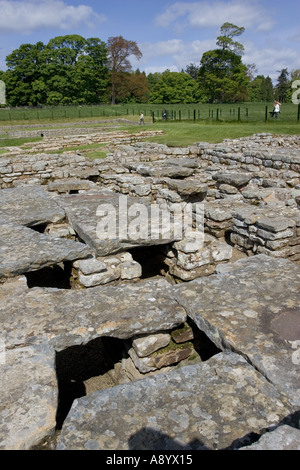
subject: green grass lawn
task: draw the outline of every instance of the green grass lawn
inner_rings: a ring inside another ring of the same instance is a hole
[[[60,150],[50,151],[49,153],[61,154],[67,151],[72,151],[76,152],[77,150],[81,151],[84,156],[91,159],[100,159],[105,158],[108,151],[108,148],[106,143],[100,144],[102,143],[95,143],[93,144],[89,144],[85,145],[75,146],[66,147]]]
[[[219,119],[225,121],[235,121],[239,119],[247,122],[264,121],[267,107],[267,112],[272,111],[273,107],[272,102],[264,102],[256,103],[250,102],[248,103],[214,104],[205,103],[185,104],[128,104],[109,106],[110,105],[87,106],[64,106],[36,108],[10,108],[0,109],[0,125],[10,123],[23,121],[28,123],[37,122],[54,122],[58,120],[66,121],[70,121],[78,119],[84,119],[95,120],[121,117],[138,121],[140,112],[143,111],[146,118],[161,120],[163,108],[167,110],[168,115],[170,120],[188,120],[192,119],[213,120]],[[297,122],[298,107],[291,103],[284,103],[281,108],[281,120]]]
[[[228,122],[209,120],[156,121],[153,123],[150,116],[146,117],[146,126],[140,126],[137,120],[131,118],[133,124],[125,124],[121,123],[117,120],[112,120],[112,124],[117,125],[116,130],[126,131],[129,133],[137,133],[143,130],[163,130],[163,135],[145,139],[151,142],[155,142],[173,146],[185,147],[197,142],[204,142],[217,143],[221,142],[225,139],[231,139],[249,136],[259,133],[271,133],[275,135],[300,135],[300,122],[296,120],[290,120],[282,114],[278,120],[273,119],[252,121]],[[69,150],[83,150],[85,155],[90,158],[104,158],[106,154],[107,148],[98,144],[93,144],[89,146],[64,148],[64,151]],[[95,118],[87,119],[83,122],[77,119],[73,118],[69,120],[63,120],[51,121],[57,128],[68,123],[79,128],[84,128],[90,125],[97,127],[103,131],[103,122],[99,121],[95,122]],[[0,137],[0,149],[4,147],[21,146],[25,143],[42,141],[42,137],[20,138],[16,138]],[[37,121],[37,129],[42,129],[47,126],[47,122]],[[24,126],[24,130],[29,121],[22,121],[17,123]],[[8,131],[11,127],[12,123],[7,128]],[[295,107],[290,109],[294,111]]]
[[[7,138],[1,138],[0,141],[0,147],[15,147],[13,146],[19,147],[26,143],[31,143],[42,141],[42,137],[37,137],[15,138],[11,138],[5,137]]]
[[[249,136],[259,133],[271,133],[275,135],[300,135],[300,123],[290,124],[281,123],[279,120],[265,123],[264,122],[256,123],[232,123],[187,121],[177,122],[158,122],[151,126],[145,126],[146,129],[152,129],[163,130],[164,134],[161,136],[157,136],[147,139],[149,142],[155,142],[172,146],[179,146],[184,147],[192,144],[196,142],[204,142],[217,143],[221,142],[225,139],[231,139]],[[137,132],[142,127],[138,126],[131,126],[126,129],[132,132]]]

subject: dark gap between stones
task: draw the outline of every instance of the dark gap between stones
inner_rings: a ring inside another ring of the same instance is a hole
[[[91,341],[85,345],[77,346],[73,346],[63,351],[56,353],[56,370],[58,385],[57,430],[61,430],[64,421],[75,399],[103,389],[114,387],[119,384],[114,373],[114,368],[116,364],[129,357],[127,352],[126,341],[115,338],[101,337]],[[195,351],[190,358],[182,362],[182,365],[186,365],[207,360],[211,357],[220,352],[220,351],[205,334],[196,327],[192,320],[188,320],[189,326],[193,329],[194,339],[189,341],[193,343]],[[173,367],[180,366],[179,362]]]
[[[139,263],[142,267],[142,274],[141,279],[145,279],[157,276],[165,276],[168,272],[168,266],[164,262],[164,257],[162,251],[162,247],[165,245],[152,245],[154,246],[139,247],[127,250],[132,256],[133,260]]]
[[[42,234],[45,233],[46,228],[48,224],[39,224],[37,225],[36,225],[31,226],[27,227],[37,232]]]
[[[188,318],[187,321],[188,325],[192,328],[194,336],[194,340],[192,340],[193,345],[195,350],[198,354],[203,362],[207,361],[209,359],[215,355],[221,352],[221,351],[210,339],[207,335],[196,326],[192,319]]]
[[[122,340],[114,338],[101,337],[91,341],[85,345],[79,346],[73,346],[62,351],[56,353],[56,371],[58,386],[58,406],[56,419],[57,421],[57,430],[61,429],[64,421],[75,399],[87,395],[85,382],[92,377],[99,377],[98,384],[99,390],[111,387],[115,385],[107,373],[114,368],[114,364],[118,362],[122,359],[124,349]]]
[[[61,264],[43,268],[39,270],[26,273],[24,274],[27,280],[27,284],[29,288],[38,287],[50,288],[67,289],[71,289],[71,276],[72,268],[71,263],[65,262]]]

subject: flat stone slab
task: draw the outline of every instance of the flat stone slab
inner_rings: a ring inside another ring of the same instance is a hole
[[[0,224],[0,277],[16,276],[25,273],[38,270],[45,267],[54,265],[64,261],[70,261],[85,258],[91,255],[91,251],[89,247],[82,243],[71,240],[63,239],[55,239],[45,234],[39,233],[27,227],[10,223],[2,225]]]
[[[300,450],[300,430],[287,425],[281,425],[273,431],[266,433],[255,443],[251,445],[240,449],[241,450]]]
[[[205,279],[199,279],[175,287],[176,297],[181,305],[185,306],[188,315],[196,324],[221,350],[228,349],[239,352],[271,382],[287,394],[291,401],[300,406],[300,361],[295,358],[295,349],[300,342],[300,266],[285,259],[275,259],[261,254],[250,258],[241,259],[235,263],[221,266],[220,273]]]
[[[191,168],[198,168],[199,166],[199,159],[197,158],[186,158],[182,157],[172,158],[172,157],[165,160],[161,162],[163,165],[170,166],[174,165],[175,166]]]
[[[42,186],[36,185],[27,185],[22,187],[0,190],[0,220],[4,219],[21,225],[32,226],[46,224],[53,222],[59,222],[65,218],[65,212],[56,202],[47,195]]]
[[[68,416],[63,426],[57,450],[193,450],[238,448],[242,444],[247,445],[247,435],[258,433],[278,422],[292,411],[286,399],[276,388],[240,356],[233,353],[221,353],[206,362],[177,369],[171,372],[156,375],[127,384],[100,391],[74,401]]]
[[[55,191],[59,193],[67,193],[71,191],[88,190],[91,188],[91,182],[88,180],[82,180],[78,178],[67,178],[60,180],[56,180],[52,182],[50,182],[47,186],[48,191]]]
[[[237,173],[218,173],[214,175],[213,174],[213,179],[217,181],[218,183],[223,184],[227,184],[236,187],[241,187],[247,185],[249,181],[253,178],[253,175],[249,174]]]
[[[195,168],[186,166],[180,166],[179,161],[177,165],[171,164],[167,161],[167,163],[163,163],[161,162],[151,166],[147,165],[139,165],[136,169],[137,173],[141,174],[143,176],[147,176],[155,178],[186,178],[194,175],[195,171]]]
[[[170,214],[164,211],[166,217],[170,222],[171,230],[162,223],[151,226],[151,205],[149,202],[115,193],[108,190],[103,191],[63,196],[59,200],[68,217],[71,226],[82,240],[94,250],[98,256],[104,256],[124,251],[133,247],[146,246],[151,246],[161,244],[166,244],[180,239],[181,235],[176,235],[176,225],[171,222]],[[162,220],[162,210],[160,210],[159,218]]]
[[[204,199],[206,195],[208,190],[208,186],[206,184],[202,184],[200,180],[194,179],[175,180],[171,179],[165,179],[165,182],[170,189],[175,191],[182,196],[196,196],[194,195],[200,196]]]
[[[36,445],[44,438],[55,430],[58,397],[55,367],[55,350],[47,345],[35,345],[5,350],[5,358],[0,365],[1,382],[0,393],[0,450],[27,450]]]
[[[245,208],[247,208],[247,205],[242,203],[235,203],[233,207],[233,203],[226,200],[219,199],[221,200],[215,200],[211,202],[205,203],[204,210],[206,218],[212,220],[216,222],[222,222],[227,221],[232,219],[232,214],[233,210],[240,206],[242,211]]]
[[[127,339],[136,335],[156,333],[158,331],[171,329],[185,322],[186,318],[185,310],[174,300],[172,288],[166,280],[150,280],[116,286],[101,286],[87,289],[75,290],[68,290],[44,288],[27,288],[22,276],[20,280],[16,277],[15,282],[7,282],[0,286],[0,319],[7,346],[29,345],[47,342],[58,351],[74,345],[80,345],[102,336],[114,337],[122,339]]]

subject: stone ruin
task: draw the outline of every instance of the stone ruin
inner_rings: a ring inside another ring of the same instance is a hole
[[[68,143],[103,141],[109,137],[92,131],[88,134],[48,137],[36,145],[44,152],[36,155],[33,148],[13,153],[11,148],[0,160],[0,313],[3,327],[0,344],[1,398],[0,449],[111,450],[300,449],[299,413],[300,327],[300,136],[274,136],[265,134],[213,144],[200,142],[186,148],[173,148],[141,141],[141,135],[111,134],[107,159],[89,160],[82,152],[48,153],[49,149],[64,147]],[[145,232],[144,237],[130,237],[127,231],[103,238],[99,230],[99,208],[110,206],[121,225],[120,200],[129,210],[141,204],[150,215],[153,207],[159,209],[162,220],[156,231]],[[188,210],[192,221],[189,232],[168,231],[162,217],[174,215],[178,208]],[[201,231],[196,222],[200,208],[202,212]],[[201,232],[202,238],[189,238]]]

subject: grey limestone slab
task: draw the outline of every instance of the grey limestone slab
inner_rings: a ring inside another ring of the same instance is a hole
[[[92,254],[91,249],[83,243],[60,238],[56,239],[48,235],[37,232],[25,226],[17,225],[10,223],[0,224],[0,277],[16,276],[25,273],[38,270],[45,267],[54,265],[61,262],[87,258]]]
[[[9,189],[4,189],[0,191],[0,221],[4,219],[21,225],[32,226],[45,224],[53,222],[58,222],[64,219],[65,215],[64,211],[44,190],[42,186],[36,185],[27,185]]]
[[[107,190],[102,191],[71,195],[61,197],[59,202],[65,211],[71,225],[80,238],[95,251],[98,256],[104,256],[121,252],[134,247],[150,246],[169,243],[182,238],[182,232],[177,234],[177,226],[173,223],[169,212],[164,211],[164,215],[170,223],[170,228],[163,223],[163,211],[157,207],[158,215],[156,219],[153,215],[151,204],[147,201],[130,197]],[[153,219],[158,222],[153,223]]]
[[[168,330],[185,322],[186,318],[185,310],[174,299],[171,287],[166,280],[148,280],[116,286],[107,285],[77,290],[69,290],[45,288],[35,288],[29,289],[22,283],[17,282],[9,282],[0,286],[0,319],[7,344],[11,347],[21,344],[27,345],[44,343],[46,341],[57,350],[62,350],[70,346],[83,344],[98,337],[105,336],[127,339],[137,335],[155,333],[162,330]]]
[[[245,357],[271,382],[285,392],[294,403],[300,404],[300,362],[296,357],[295,352],[300,342],[300,266],[285,259],[276,259],[263,255],[258,255],[253,257],[240,260],[235,263],[222,266],[220,272],[205,279],[198,279],[189,283],[176,286],[176,298],[186,309],[188,316],[192,318],[198,327],[207,334],[220,349],[229,349],[239,352]]]
[[[54,432],[56,424],[56,416],[58,396],[55,367],[55,350],[46,344],[41,345],[21,346],[11,349],[7,346],[4,359],[0,364],[0,450],[27,450],[36,445],[43,439]]]
[[[240,356],[233,353],[221,353],[206,362],[180,368],[170,372],[157,375],[94,393],[92,395],[75,400],[63,427],[57,450],[191,450],[236,448],[243,443],[247,443],[247,437],[252,433],[256,433],[277,423],[292,410],[287,401],[274,386]]]

